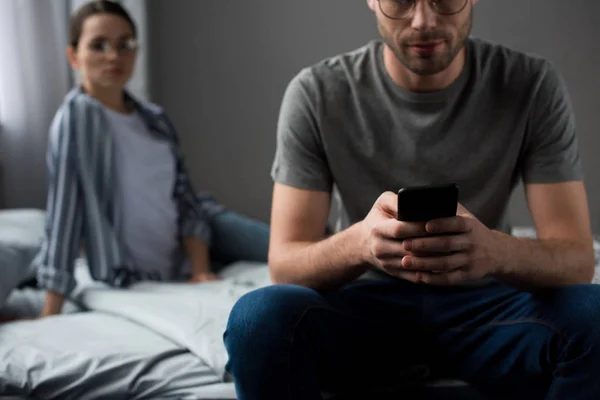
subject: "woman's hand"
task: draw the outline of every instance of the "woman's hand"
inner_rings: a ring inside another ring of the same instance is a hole
[[[209,272],[204,272],[194,273],[188,282],[191,283],[199,283],[213,281],[219,280],[220,278],[212,272],[208,271]]]
[[[21,321],[29,321],[34,320],[37,318],[23,316],[5,315],[0,315],[0,324],[7,323],[9,323]]]

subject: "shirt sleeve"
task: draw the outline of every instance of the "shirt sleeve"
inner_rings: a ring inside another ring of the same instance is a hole
[[[333,181],[319,129],[318,110],[319,100],[313,76],[309,69],[303,69],[289,84],[284,94],[280,110],[277,128],[277,139],[275,155],[271,170],[272,179],[276,182],[301,189],[327,192],[331,192]]]
[[[73,271],[80,245],[82,232],[82,220],[81,199],[75,165],[75,133],[80,122],[85,124],[85,116],[75,113],[71,104],[65,104],[57,113],[50,128],[47,158],[49,177],[49,184],[46,214],[46,235],[39,254],[36,258],[37,279],[39,286],[47,290],[67,295],[73,290],[76,284]]]
[[[525,184],[532,183],[554,183],[578,180],[582,180],[583,176],[577,140],[575,118],[570,98],[565,83],[553,65],[549,62],[545,61],[532,98],[533,103],[531,109],[528,124],[527,136],[523,164],[523,180]]]

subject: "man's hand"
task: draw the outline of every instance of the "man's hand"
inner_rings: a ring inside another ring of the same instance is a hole
[[[425,227],[428,234],[433,236],[409,239],[403,242],[403,249],[407,254],[402,261],[402,268],[409,270],[414,270],[419,272],[400,272],[399,276],[416,283],[422,283],[438,285],[450,285],[466,281],[477,280],[496,273],[504,263],[504,252],[505,246],[500,233],[489,229],[463,207],[459,205],[457,216],[428,222]],[[423,253],[430,253],[426,257],[418,255]]]
[[[219,280],[219,277],[213,273],[209,271],[207,272],[202,272],[194,273],[191,278],[190,277],[189,283],[199,283]]]
[[[366,262],[393,276],[404,277],[412,281],[416,279],[416,273],[409,270],[423,271],[420,267],[410,268],[404,265],[403,261],[406,256],[426,255],[427,250],[419,251],[415,249],[411,252],[406,249],[403,243],[403,239],[422,237],[428,235],[425,223],[402,222],[397,220],[397,194],[390,192],[386,192],[381,195],[375,203],[367,216],[361,223],[363,230],[363,238],[364,258]]]

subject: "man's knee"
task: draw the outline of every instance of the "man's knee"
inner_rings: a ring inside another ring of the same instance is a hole
[[[234,364],[254,354],[258,357],[265,357],[267,354],[285,350],[277,348],[285,345],[290,340],[294,327],[304,312],[312,307],[323,304],[322,298],[316,291],[303,287],[291,285],[273,285],[253,291],[241,297],[234,306],[230,314],[224,338],[225,344],[229,354],[230,362]]]

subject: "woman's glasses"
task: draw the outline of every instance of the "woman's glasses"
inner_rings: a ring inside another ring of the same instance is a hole
[[[99,54],[108,55],[112,51],[121,56],[129,55],[134,53],[138,50],[139,46],[138,41],[134,38],[127,39],[118,41],[114,46],[108,39],[99,40],[95,40],[91,41],[88,45],[88,49],[95,53]]]
[[[417,0],[378,0],[381,12],[387,17],[391,19],[406,19],[412,17],[416,8],[416,4]],[[441,15],[453,15],[459,13],[466,7],[468,0],[428,0],[434,10]]]

